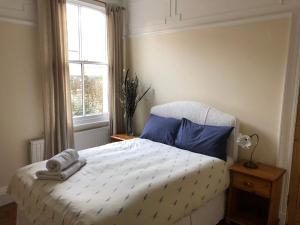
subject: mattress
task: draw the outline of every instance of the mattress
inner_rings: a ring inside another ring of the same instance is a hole
[[[229,186],[229,175],[227,163],[219,159],[187,151],[159,143],[137,138],[129,141],[119,142],[95,148],[80,151],[81,156],[87,158],[87,165],[65,182],[36,180],[35,171],[45,168],[45,161],[33,164],[20,169],[14,176],[9,186],[9,192],[31,224],[67,225],[71,224],[82,225],[128,225],[152,224],[161,225],[169,225],[181,220],[224,191]]]

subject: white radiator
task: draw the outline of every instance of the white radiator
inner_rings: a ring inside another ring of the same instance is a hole
[[[94,147],[107,144],[108,142],[109,144],[109,127],[103,127],[99,128],[88,130],[83,131],[75,132],[74,136],[75,148],[76,150],[80,150]]]
[[[40,139],[36,140],[30,140],[30,162],[33,163],[41,161],[45,160],[44,159],[44,139]]]
[[[80,150],[88,148],[90,148],[102,145],[109,143],[109,127],[102,127],[100,128],[99,128],[88,130],[77,132],[76,131],[74,135],[75,147],[76,150]],[[44,139],[36,139],[34,140],[30,140],[30,159],[31,163],[39,162],[44,160]]]

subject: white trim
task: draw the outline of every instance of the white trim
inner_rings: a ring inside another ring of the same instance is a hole
[[[300,10],[296,10],[292,12],[292,21],[290,35],[289,53],[285,83],[283,101],[281,118],[280,137],[279,147],[277,157],[277,165],[286,169],[287,171],[286,175],[284,179],[283,188],[281,199],[280,215],[286,215],[287,205],[287,201],[289,190],[290,175],[291,169],[295,128],[297,111],[298,102],[298,98],[300,79],[300,57],[299,59],[300,51]],[[284,217],[283,225],[286,222]]]
[[[81,7],[85,6],[91,8],[100,12],[104,14],[106,10],[103,3],[96,4],[94,1],[88,0],[67,0],[67,4],[72,4],[78,6],[79,18],[78,25],[79,33],[77,34],[79,39],[79,60],[68,60],[69,64],[79,64],[81,67],[81,76],[83,84],[82,85],[82,99],[83,115],[81,116],[73,116],[73,122],[75,127],[87,127],[91,126],[94,127],[96,123],[97,124],[102,123],[107,123],[109,119],[108,117],[108,113],[104,112],[100,114],[94,115],[86,115],[85,108],[85,94],[84,96],[85,91],[84,82],[85,82],[84,75],[84,66],[89,64],[92,65],[98,65],[103,66],[108,68],[107,58],[107,54],[106,53],[106,58],[104,62],[96,61],[89,61],[82,59],[82,41],[81,22],[82,24],[81,17]],[[107,97],[107,93],[105,93],[106,87],[103,87],[103,98]],[[103,81],[103,86],[106,85],[105,81],[106,79],[104,74]],[[105,42],[107,48],[107,42],[105,39],[106,43]],[[106,106],[104,105],[104,111]],[[93,2],[95,4],[90,4]],[[105,103],[106,100],[104,100],[104,104]],[[98,5],[101,4],[101,6]]]
[[[280,211],[279,214],[279,225],[285,225],[286,215],[287,214]]]
[[[86,130],[90,130],[99,128],[108,127],[109,125],[109,121],[102,121],[100,122],[85,124],[74,126],[74,129],[75,133],[78,132]]]
[[[5,187],[1,187],[0,190],[0,207],[10,203],[14,201],[13,200],[7,193],[7,186],[3,186]]]
[[[36,26],[37,24],[37,23],[29,21],[27,21],[19,19],[15,19],[4,17],[0,17],[0,21],[2,21],[12,23],[23,25],[30,26]]]
[[[142,33],[130,34],[130,33],[126,36],[129,38],[151,36],[149,37],[154,36],[171,33],[175,33],[185,31],[201,29],[210,28],[222,27],[226,27],[249,23],[262,21],[266,21],[283,18],[290,18],[291,16],[291,12],[287,12],[283,13],[280,13],[268,15],[254,17],[239,19],[235,19],[224,21],[220,21],[209,23],[195,25],[191,25],[172,28],[164,29],[165,30],[146,32]]]
[[[72,5],[77,5],[89,7],[94,9],[99,10],[104,13],[106,13],[105,6],[105,4],[94,0],[67,0],[67,3],[74,4]]]
[[[5,187],[0,187],[0,196],[6,194],[7,194],[7,186],[3,186]]]
[[[95,115],[81,116],[77,117],[73,117],[73,122],[75,127],[83,126],[85,125],[92,124],[90,125],[97,123],[108,123],[109,119],[109,114],[107,113],[101,113],[103,114]]]

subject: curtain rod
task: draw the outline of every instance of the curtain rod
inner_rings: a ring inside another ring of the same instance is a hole
[[[107,3],[107,2],[99,0],[93,0],[93,1],[101,3],[105,5],[106,7]],[[127,9],[126,8],[122,6],[118,6],[123,10]]]

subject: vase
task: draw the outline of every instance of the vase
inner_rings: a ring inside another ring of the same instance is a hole
[[[133,126],[132,128],[133,124],[133,116],[129,116],[127,117],[126,118],[126,134],[132,136],[133,136]]]

